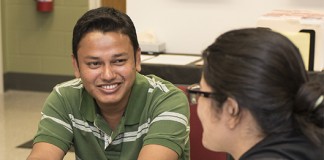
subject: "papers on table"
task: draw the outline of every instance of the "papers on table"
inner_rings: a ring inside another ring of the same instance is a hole
[[[288,38],[298,47],[300,52],[302,56],[302,58],[304,62],[305,68],[308,68],[309,64],[310,52],[309,54],[310,48],[310,35],[309,33],[295,32],[280,32]]]
[[[260,17],[257,21],[257,27],[266,27],[276,31],[284,33],[291,32],[286,35],[301,51],[306,68],[310,71],[322,71],[324,68],[324,45],[322,45],[324,41],[324,11],[299,10],[295,10],[277,9],[279,10],[274,10]],[[300,33],[306,33],[304,34],[298,34]],[[310,49],[307,51],[305,50]]]
[[[141,54],[141,62],[143,62],[147,60],[155,57],[155,55],[145,55]]]
[[[197,66],[203,66],[204,62],[205,61],[201,60],[197,62],[194,64]]]
[[[201,59],[201,56],[193,55],[177,55],[165,54],[161,54],[156,56],[150,55],[141,55],[142,60],[142,63],[147,64],[157,64],[174,65],[187,65],[191,63],[195,62]]]

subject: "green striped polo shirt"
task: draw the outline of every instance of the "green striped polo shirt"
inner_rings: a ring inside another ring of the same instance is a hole
[[[144,145],[151,144],[158,144],[169,148],[173,150],[179,155],[179,159],[184,160],[189,159],[189,116],[190,112],[187,98],[183,92],[169,82],[153,75],[145,76],[137,73],[136,77],[126,109],[120,123],[114,131],[110,129],[107,123],[99,113],[98,108],[94,100],[84,88],[80,79],[76,79],[62,83],[56,86],[46,100],[42,113],[42,117],[39,123],[37,134],[34,139],[34,143],[41,142],[51,143],[67,152],[72,145],[75,150],[76,159],[87,160],[128,160],[137,159],[139,152]]]

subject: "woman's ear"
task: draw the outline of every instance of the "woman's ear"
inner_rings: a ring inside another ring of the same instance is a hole
[[[227,97],[228,106],[229,104],[228,111],[232,116],[237,116],[239,114],[240,110],[238,104],[236,100],[230,97],[228,99]]]
[[[226,101],[224,102],[222,108],[223,106],[223,111],[227,121],[227,125],[230,129],[234,129],[240,121],[240,109],[238,105],[238,103],[234,98],[228,97]]]
[[[76,78],[80,78],[79,66],[77,60],[74,55],[71,56],[72,60],[72,64],[74,69],[74,74]]]

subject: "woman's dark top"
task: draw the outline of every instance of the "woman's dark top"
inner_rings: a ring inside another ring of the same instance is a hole
[[[314,144],[304,135],[299,132],[292,132],[294,133],[288,132],[290,133],[285,133],[269,135],[264,139],[258,143],[245,153],[241,156],[239,160],[324,160],[324,146],[319,147]]]

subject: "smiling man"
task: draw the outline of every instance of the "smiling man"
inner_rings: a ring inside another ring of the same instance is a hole
[[[140,57],[141,52],[138,44],[136,32],[133,22],[127,15],[112,8],[103,7],[86,12],[77,22],[73,31],[73,54],[72,58],[76,79],[66,82],[57,85],[47,99],[44,106],[37,134],[34,139],[33,149],[27,160],[42,159],[61,160],[72,145],[75,149],[76,159],[89,160],[137,160],[185,160],[189,159],[189,108],[186,96],[176,87],[169,82],[153,75],[140,75],[141,66]]]

